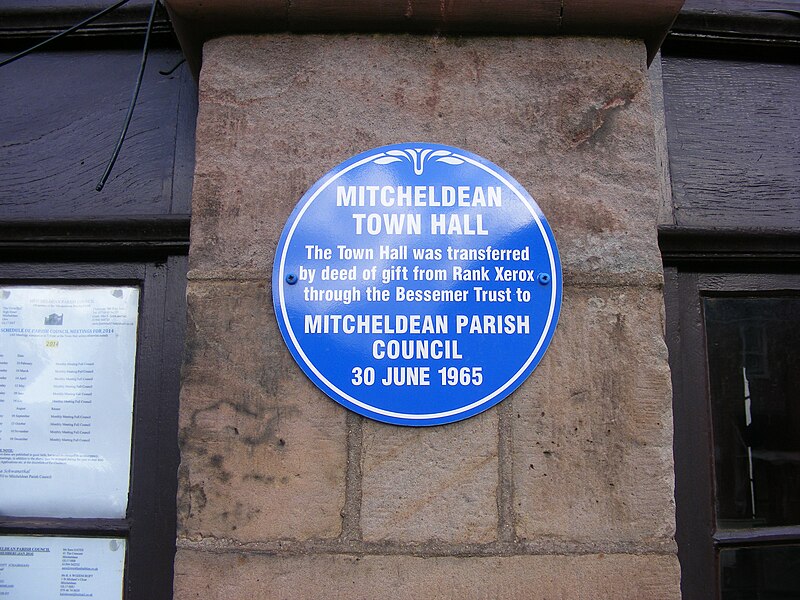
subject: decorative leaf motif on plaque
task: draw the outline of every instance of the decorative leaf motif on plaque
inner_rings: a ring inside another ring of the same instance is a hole
[[[417,149],[395,150],[389,150],[384,154],[378,155],[372,162],[382,165],[400,162],[404,160],[412,163],[414,172],[417,176],[422,175],[426,164],[431,160],[452,165],[460,165],[464,163],[464,160],[454,155],[451,151],[416,148]]]

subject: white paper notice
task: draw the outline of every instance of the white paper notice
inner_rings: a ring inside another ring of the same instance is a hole
[[[121,599],[123,595],[123,577],[126,546],[124,539],[29,536],[0,536],[0,600],[7,598],[33,600],[51,600],[57,598],[93,598],[99,600]]]
[[[17,516],[122,518],[126,515],[129,483],[134,377],[139,291],[136,287],[0,286],[0,515]]]

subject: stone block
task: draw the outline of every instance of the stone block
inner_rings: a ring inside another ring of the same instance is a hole
[[[445,557],[312,555],[298,556],[275,556],[200,552],[179,549],[176,561],[175,600],[250,600],[254,598],[268,598],[272,600],[296,600],[345,598],[349,600],[532,600],[540,599],[581,600],[679,600],[679,565],[676,557],[671,555],[642,556],[618,554],[571,556]]]
[[[566,271],[583,274],[660,275],[661,263],[654,235],[659,202],[653,126],[643,44],[626,40],[579,38],[447,38],[398,35],[306,36],[270,35],[216,39],[205,44],[200,89],[191,261],[192,269],[246,268],[269,274],[281,227],[304,192],[325,173],[353,154],[381,145],[416,140],[455,145],[483,156],[505,169],[536,198],[554,229]]]
[[[179,536],[194,539],[202,537],[228,538],[245,542],[278,539],[332,538],[340,534],[347,461],[345,411],[318,391],[296,367],[279,333],[265,281],[205,281],[190,281],[188,292],[188,322],[180,417],[181,465],[179,475]]]
[[[674,530],[671,388],[663,330],[663,302],[661,290],[636,287],[614,287],[593,289],[566,287],[562,312],[551,346],[536,371],[514,395],[513,428],[515,516],[518,537],[525,539],[547,536],[587,543],[622,542],[669,542]]]
[[[454,543],[487,542],[497,539],[498,514],[497,503],[498,469],[497,410],[491,409],[471,419],[442,427],[426,428],[402,428],[369,421],[364,422],[361,523],[364,541],[385,541],[421,542],[430,540]]]

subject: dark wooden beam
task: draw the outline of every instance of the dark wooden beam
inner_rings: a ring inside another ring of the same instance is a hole
[[[0,521],[0,533],[8,535],[18,534],[55,535],[76,535],[85,534],[88,529],[95,534],[114,536],[126,536],[131,528],[128,519],[109,519],[51,518],[15,517],[1,516]]]
[[[660,226],[658,232],[658,239],[664,263],[669,266],[683,266],[690,265],[696,268],[703,265],[714,265],[714,269],[730,269],[733,264],[739,269],[758,268],[763,269],[765,264],[791,266],[795,268],[800,262],[800,232],[789,230],[750,229],[745,224],[738,228],[711,229],[670,226]]]
[[[189,215],[175,216],[151,216],[138,218],[53,220],[10,220],[0,221],[0,259],[11,260],[20,258],[37,259],[42,257],[79,258],[90,260],[157,259],[176,254],[183,255],[188,254],[190,222]]]
[[[617,36],[641,39],[645,42],[650,58],[654,56],[682,5],[684,0],[465,0],[443,3],[438,0],[378,0],[367,2],[356,0],[268,0],[261,2],[242,0],[166,0],[174,27],[189,62],[195,72],[199,71],[202,44],[205,40],[222,35],[287,31],[298,33],[359,33],[372,32],[467,35],[580,35]]]
[[[800,43],[800,4],[795,0],[761,0],[757,2],[750,0],[687,0],[672,28],[665,45],[669,52],[685,49],[695,54],[698,47],[717,45],[736,46],[788,47],[796,50]]]
[[[8,0],[0,4],[0,45],[7,49],[21,48],[31,43],[54,35],[99,12],[113,4],[113,0]],[[132,37],[140,44],[146,28],[151,0],[132,0],[126,4],[85,27],[71,34],[63,42],[59,42],[59,47],[67,47],[107,40],[119,40]],[[154,41],[161,43],[174,38],[166,10],[159,10],[154,25]]]

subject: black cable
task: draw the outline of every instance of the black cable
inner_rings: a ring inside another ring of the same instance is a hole
[[[0,67],[7,65],[33,52],[38,49],[71,33],[91,23],[101,17],[131,1],[129,0],[120,0],[119,2],[95,14],[81,22],[43,41],[11,57],[0,62]]]
[[[171,68],[167,70],[159,70],[159,74],[166,76],[170,75],[178,69],[182,64],[186,62],[186,58],[182,58],[176,65]]]
[[[117,159],[126,135],[129,126],[141,86],[146,64],[149,47],[149,41],[155,18],[156,8],[159,0],[153,0],[147,27],[141,59],[139,72],[134,90],[122,130],[118,141],[111,158],[108,163],[105,170],[96,187],[96,191],[101,191],[105,184]]]

